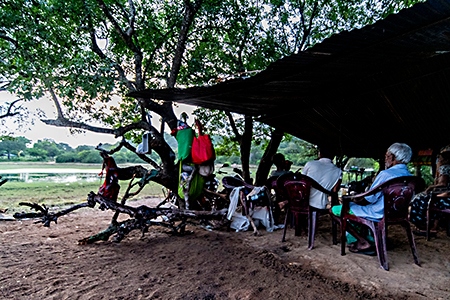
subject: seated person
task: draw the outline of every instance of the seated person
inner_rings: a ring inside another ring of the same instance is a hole
[[[307,162],[302,170],[302,174],[309,176],[316,181],[323,187],[328,190],[336,192],[340,189],[342,178],[342,170],[335,165],[332,160],[334,159],[335,153],[330,149],[326,147],[320,147],[318,155],[320,159]],[[311,188],[309,205],[319,209],[325,209],[328,204],[328,195],[325,194],[313,188]]]
[[[322,146],[319,150],[319,159],[307,162],[301,173],[308,176],[317,181],[323,188],[336,192],[339,190],[342,179],[342,170],[333,164],[332,160],[335,156],[334,152]],[[309,204],[314,207],[320,209],[326,209],[328,202],[328,195],[325,194],[311,187]],[[289,202],[286,200],[279,203],[280,208],[282,208]]]
[[[437,206],[441,209],[450,208],[450,195],[448,195],[448,186],[450,182],[450,147],[448,146],[441,149],[440,153],[438,156],[436,168],[437,169],[435,177],[434,184],[429,186],[425,191],[416,195],[411,203],[410,220],[416,227],[415,234],[422,235],[426,235],[426,227],[428,203],[431,197],[432,191],[442,190],[446,192],[441,195],[446,197],[444,198],[440,198]],[[433,225],[430,231],[434,234],[436,234],[438,225],[438,218],[440,217],[434,214],[430,216],[430,220]]]
[[[274,176],[279,176],[291,172],[289,171],[290,167],[285,159],[285,156],[281,153],[276,153],[272,158],[272,163],[276,166],[276,170],[272,171],[270,175],[271,177]],[[288,168],[289,166],[289,170]]]
[[[408,145],[401,143],[393,143],[387,150],[385,157],[385,170],[379,172],[370,188],[370,189],[391,179],[403,176],[412,176],[412,174],[408,171],[407,164],[410,160],[412,155],[412,150]],[[350,202],[350,213],[362,218],[366,218],[373,221],[378,221],[382,219],[384,214],[384,200],[383,193],[380,192],[362,199],[359,203]],[[373,247],[371,243],[373,239],[367,236],[362,233],[362,227],[354,226],[351,231],[351,234],[347,233],[347,240],[350,252],[364,252],[369,250]],[[342,205],[332,206],[332,213],[337,216],[341,215]]]

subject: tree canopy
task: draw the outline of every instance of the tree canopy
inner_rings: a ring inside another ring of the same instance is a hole
[[[417,2],[409,0],[306,0],[302,1],[276,0],[185,0],[181,1],[151,0],[145,1],[117,0],[8,0],[0,3],[0,88],[15,94],[18,101],[31,101],[46,96],[54,101],[57,118],[42,118],[48,125],[69,127],[75,130],[86,130],[123,137],[122,146],[136,153],[130,141],[140,142],[141,133],[148,132],[152,135],[151,148],[161,158],[158,162],[150,156],[139,155],[159,171],[158,182],[174,189],[176,172],[174,152],[164,138],[165,125],[172,130],[178,126],[172,103],[148,99],[134,99],[124,96],[130,92],[148,88],[183,87],[216,83],[234,77],[250,76],[262,70],[270,63],[283,56],[301,51],[335,33],[366,25]],[[158,116],[162,122],[161,128],[155,128],[149,120],[149,114]],[[14,108],[16,103],[6,103],[0,115]],[[252,135],[247,132],[246,139],[252,139]],[[251,131],[259,126],[248,126]],[[102,124],[93,126],[93,120]]]

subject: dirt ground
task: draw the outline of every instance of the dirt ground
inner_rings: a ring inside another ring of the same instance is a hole
[[[170,235],[165,228],[153,226],[142,239],[140,232],[132,232],[120,244],[109,241],[86,245],[78,245],[77,241],[107,228],[113,212],[85,208],[59,219],[58,223],[46,228],[32,220],[12,221],[0,221],[0,299],[450,299],[450,238],[443,232],[428,242],[422,237],[416,237],[421,268],[414,264],[405,234],[397,227],[390,228],[388,257],[391,271],[385,271],[379,267],[377,257],[349,253],[345,256],[340,256],[340,245],[332,245],[330,230],[330,220],[327,215],[320,218],[315,250],[308,251],[306,236],[295,237],[292,229],[288,229],[286,243],[281,243],[282,229],[270,233],[262,229],[261,236],[253,236],[251,231],[243,232],[228,232],[224,230],[208,231],[199,227],[188,226],[194,233],[183,236]],[[154,206],[158,199],[146,199],[128,204]]]

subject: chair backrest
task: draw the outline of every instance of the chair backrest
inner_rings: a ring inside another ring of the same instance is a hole
[[[423,190],[424,182],[422,178],[415,176],[404,176],[391,179],[363,193],[356,195],[351,195],[345,196],[345,198],[358,199],[381,192],[383,193],[384,199],[384,216],[387,221],[396,222],[394,221],[407,219],[409,205],[416,192]]]
[[[289,175],[282,175],[277,181],[277,185],[280,190],[288,200],[291,208],[295,207],[300,210],[308,208],[309,206],[310,189],[312,187],[328,195],[332,196],[332,202],[337,200],[337,193],[328,190],[324,188],[317,182],[309,176],[298,173],[293,173]]]
[[[290,209],[296,211],[307,211],[309,207],[309,201],[311,185],[311,181],[304,177],[293,180],[287,180],[284,184],[285,195],[286,194]]]
[[[384,216],[387,221],[396,222],[394,221],[408,219],[409,206],[418,188],[421,183],[419,177],[413,176],[402,176],[390,180],[386,182],[380,186],[384,196]]]

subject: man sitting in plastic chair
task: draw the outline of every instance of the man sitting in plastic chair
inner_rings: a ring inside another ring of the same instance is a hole
[[[385,157],[385,170],[381,171],[376,177],[370,189],[391,179],[403,176],[412,176],[407,167],[412,155],[412,151],[410,147],[403,143],[393,143],[387,150]],[[350,212],[356,216],[379,222],[383,217],[384,209],[384,200],[383,193],[380,192],[365,198],[359,203],[350,202]],[[373,237],[364,234],[361,227],[355,226],[353,235],[347,233],[347,242],[349,247],[349,251],[355,253],[362,253],[371,255],[375,255],[375,250],[373,246]],[[332,213],[337,216],[341,215],[342,205],[337,205],[332,208]]]

